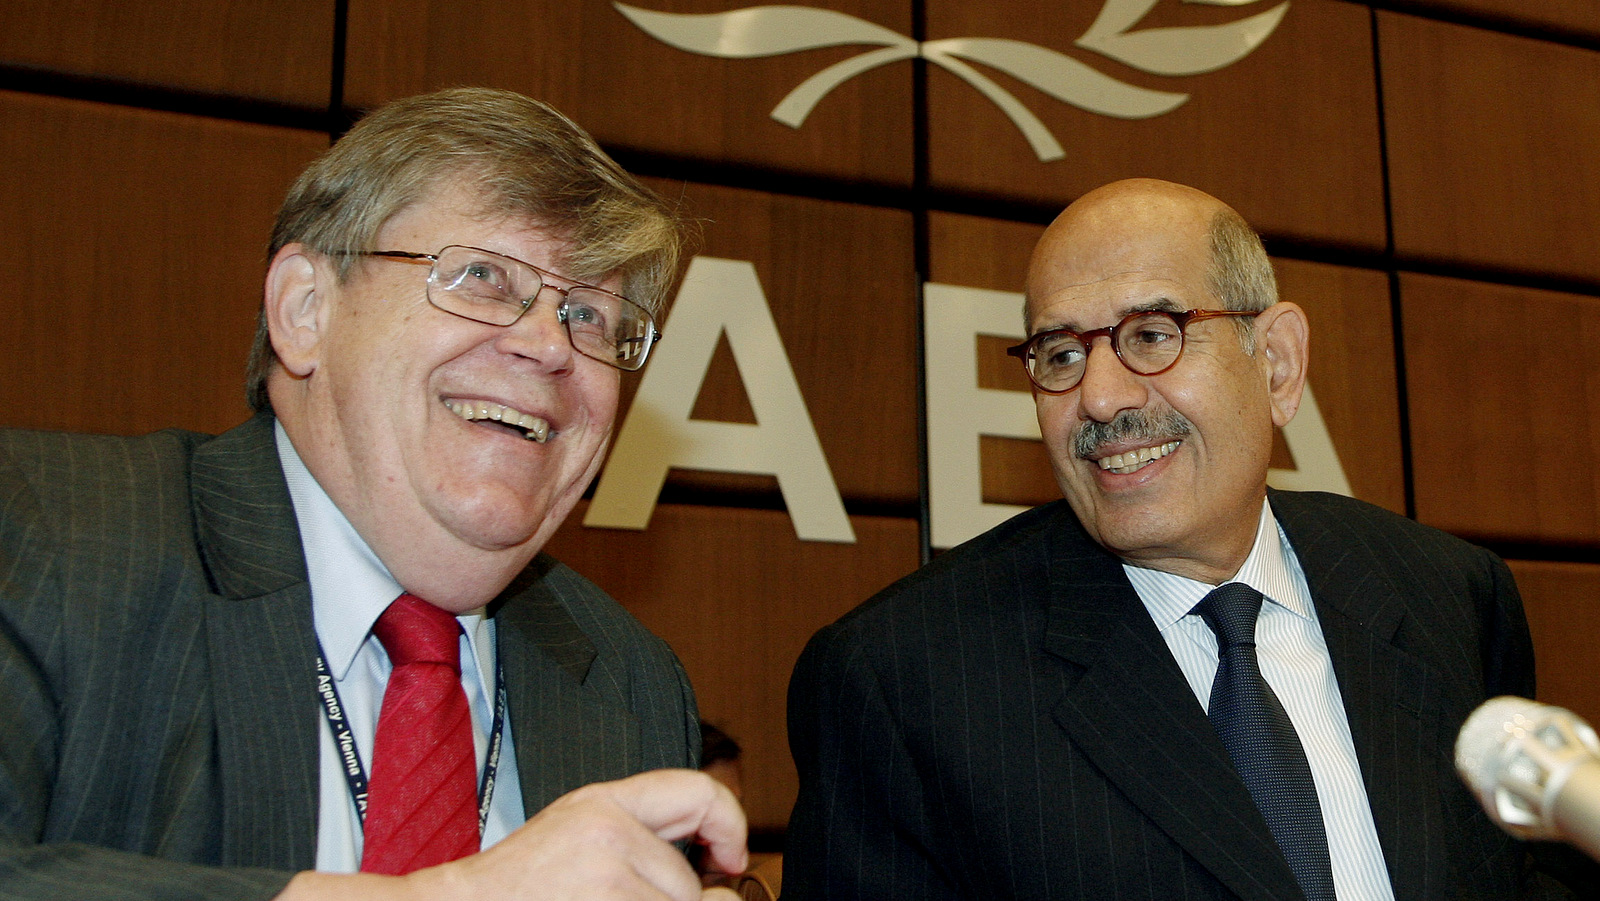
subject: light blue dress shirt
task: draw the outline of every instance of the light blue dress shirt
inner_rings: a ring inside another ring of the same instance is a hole
[[[1305,749],[1313,775],[1327,833],[1337,897],[1343,901],[1394,901],[1392,890],[1332,664],[1300,563],[1265,501],[1254,545],[1239,572],[1226,582],[1241,582],[1259,590],[1266,598],[1257,621],[1258,656],[1263,676],[1281,701]],[[1200,616],[1188,612],[1216,586],[1176,575],[1124,564],[1127,573],[1203,708],[1207,707],[1218,664],[1217,639]]]
[[[278,452],[295,510],[310,579],[315,629],[364,765],[371,772],[370,752],[391,664],[380,642],[370,632],[377,618],[403,590],[307,470],[279,424],[275,428]],[[307,714],[320,722],[320,782],[316,868],[324,872],[357,872],[363,848],[361,824],[315,684],[306,685]],[[478,773],[481,781],[492,721],[495,663],[494,623],[480,610],[457,617],[462,625],[462,684],[471,708]],[[481,845],[486,849],[525,822],[510,720],[507,712],[496,783]]]

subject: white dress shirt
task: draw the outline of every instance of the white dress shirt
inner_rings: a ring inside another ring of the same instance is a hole
[[[403,590],[308,471],[280,425],[275,426],[278,452],[295,510],[310,579],[315,629],[364,766],[371,775],[370,754],[383,695],[392,666],[380,642],[370,632],[377,618]],[[325,872],[356,872],[359,868],[363,846],[362,829],[346,776],[315,685],[306,685],[307,713],[320,721],[320,780],[316,868]],[[471,709],[478,774],[481,782],[492,721],[495,678],[495,624],[479,610],[457,617],[462,626],[462,684]],[[509,717],[507,712],[494,791],[481,845],[486,849],[522,824],[525,819]]]
[[[1226,582],[1246,583],[1266,596],[1257,622],[1256,639],[1261,672],[1284,707],[1307,754],[1327,832],[1334,881],[1340,901],[1393,901],[1393,894],[1332,664],[1300,563],[1265,501],[1252,551],[1237,574]],[[1207,705],[1219,662],[1216,636],[1199,615],[1189,613],[1215,586],[1176,575],[1124,564],[1127,574],[1204,709]]]

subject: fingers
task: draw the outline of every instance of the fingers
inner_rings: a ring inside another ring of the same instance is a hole
[[[533,898],[575,898],[587,899],[669,898],[673,901],[694,901],[701,898],[701,882],[682,853],[669,842],[687,838],[705,844],[712,864],[725,872],[741,872],[746,864],[744,815],[729,790],[705,775],[689,770],[666,770],[644,773],[619,781],[589,784],[557,799],[506,840],[478,857],[483,863],[509,864],[526,885],[541,889]],[[480,897],[524,897],[516,892],[498,891]]]
[[[612,790],[613,783],[595,783],[558,798],[506,840],[485,852],[481,858],[496,858],[525,874],[539,873],[530,886],[541,890],[525,897],[592,899],[671,899],[675,901],[694,901],[700,897],[700,883],[684,856],[622,804]],[[483,897],[524,897],[520,894],[499,892]]]
[[[656,770],[592,787],[606,789],[616,804],[661,838],[669,842],[689,837],[706,846],[708,860],[721,872],[740,873],[747,867],[747,828],[744,813],[737,800],[725,786],[704,774],[689,770]]]
[[[283,897],[348,901],[360,899],[462,899],[466,901],[533,899],[540,901],[732,901],[738,896],[726,889],[705,890],[683,854],[669,842],[688,839],[705,844],[714,867],[728,873],[742,872],[747,865],[745,819],[731,792],[713,779],[688,769],[649,772],[614,782],[590,784],[557,799],[507,838],[485,852],[398,878],[355,874],[300,874]]]

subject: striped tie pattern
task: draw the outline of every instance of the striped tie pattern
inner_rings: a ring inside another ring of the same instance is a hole
[[[459,624],[452,614],[409,594],[402,594],[380,617],[373,630],[394,665],[383,698],[372,755],[361,871],[399,875],[476,853],[480,845],[476,774],[470,712],[460,681]]]

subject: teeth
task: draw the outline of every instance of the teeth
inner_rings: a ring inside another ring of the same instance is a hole
[[[1180,441],[1171,441],[1155,447],[1144,447],[1134,450],[1101,458],[1097,461],[1101,469],[1110,471],[1117,474],[1128,474],[1138,470],[1152,461],[1168,455],[1178,448]]]
[[[498,404],[481,401],[471,402],[446,400],[446,405],[453,413],[468,421],[487,419],[514,426],[523,430],[527,438],[542,444],[548,441],[551,434],[547,420]]]

